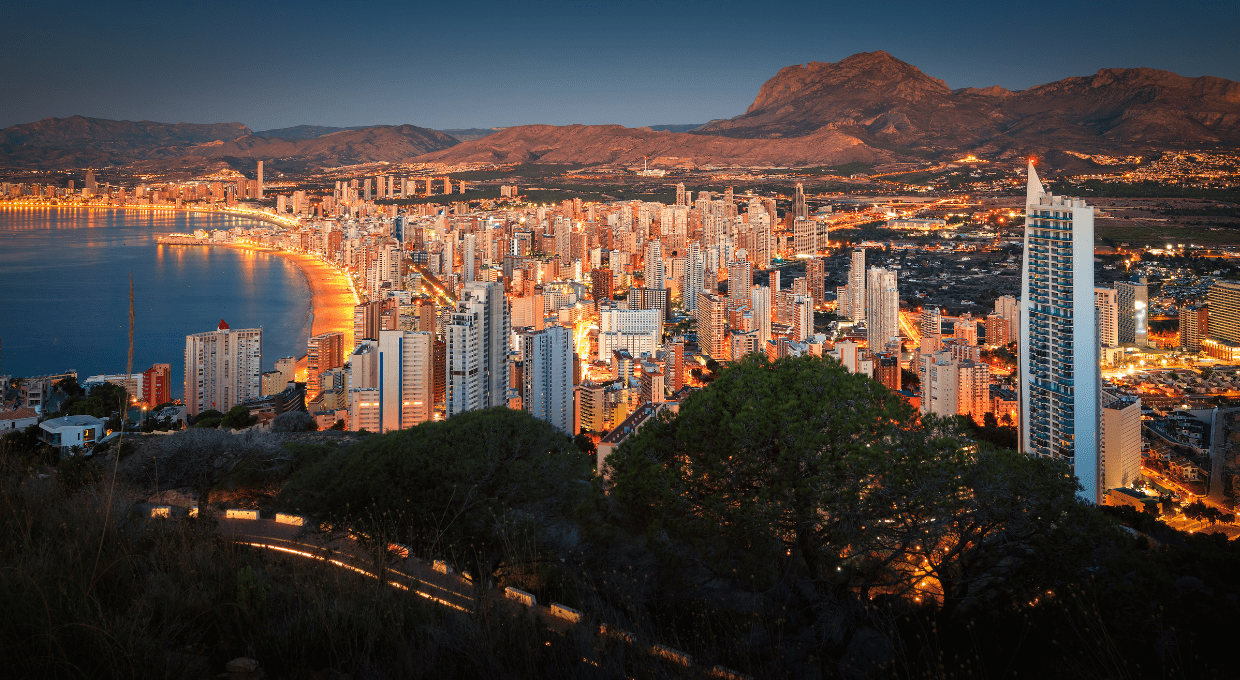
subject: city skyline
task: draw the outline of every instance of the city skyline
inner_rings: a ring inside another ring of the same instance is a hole
[[[343,127],[407,123],[439,129],[546,124],[619,124],[629,126],[700,123],[742,114],[763,82],[785,65],[838,60],[857,52],[885,50],[920,67],[952,88],[1001,86],[1014,91],[1071,76],[1088,76],[1103,68],[1144,67],[1240,80],[1240,60],[1229,46],[1238,21],[1224,3],[1195,3],[1160,13],[1153,3],[1038,3],[1039,11],[1051,16],[1070,12],[1076,21],[1104,26],[1089,42],[1054,33],[1041,37],[1042,57],[1030,62],[1017,47],[1024,4],[947,4],[930,11],[915,2],[875,8],[780,2],[766,11],[787,21],[744,22],[745,6],[681,4],[670,8],[647,3],[546,7],[535,13],[502,4],[484,5],[465,22],[454,9],[418,8],[386,3],[245,6],[246,21],[236,21],[235,12],[204,12],[194,5],[131,4],[124,12],[72,1],[57,18],[57,41],[44,40],[38,31],[18,32],[0,50],[7,66],[0,87],[25,94],[0,102],[0,127],[71,115],[127,120],[206,123],[239,121],[258,131],[305,124]],[[4,8],[13,25],[45,23],[44,4],[10,2]],[[510,49],[455,51],[456,44],[512,44]],[[308,94],[324,81],[334,83],[332,98]],[[594,47],[616,35],[630,36],[618,46]],[[84,68],[80,56],[88,54],[102,67]],[[317,39],[324,21],[331,21],[333,34]],[[695,35],[733,36],[745,39],[698,40]],[[803,33],[804,39],[787,40],[789,29]],[[916,21],[891,21],[892,16],[916,16]],[[342,49],[318,50],[323,40]],[[153,79],[146,66],[161,65]],[[613,58],[618,47],[628,58]]]

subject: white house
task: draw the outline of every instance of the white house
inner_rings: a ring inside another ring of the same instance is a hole
[[[24,407],[9,411],[0,411],[0,437],[13,431],[21,431],[38,422],[38,414],[34,408]]]
[[[76,446],[83,451],[89,450],[94,444],[105,436],[105,421],[89,415],[72,415],[45,421],[39,425],[41,432],[40,440],[47,444],[58,449],[63,453]]]

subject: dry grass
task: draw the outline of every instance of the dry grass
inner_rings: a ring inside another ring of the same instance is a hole
[[[0,453],[0,601],[3,605],[0,638],[8,677],[35,678],[76,677],[213,678],[232,657],[249,656],[258,660],[269,677],[307,677],[329,668],[359,678],[481,677],[609,677],[634,674],[621,653],[603,660],[584,626],[561,635],[500,608],[469,616],[440,610],[415,595],[378,585],[376,581],[316,562],[276,556],[222,541],[206,523],[190,520],[148,520],[131,511],[136,496],[118,485],[110,514],[104,512],[108,494],[107,473],[88,476],[76,490],[54,471],[43,478]],[[583,663],[588,656],[600,666]]]

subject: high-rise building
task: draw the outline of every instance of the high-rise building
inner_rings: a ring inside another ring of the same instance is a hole
[[[792,295],[792,339],[799,343],[806,340],[814,331],[813,299],[803,295]]]
[[[264,162],[260,160],[257,163],[257,175],[255,193],[257,199],[262,199],[264,190]]]
[[[687,246],[684,276],[681,288],[682,306],[689,314],[695,314],[697,310],[698,293],[704,291],[705,281],[704,258],[698,243],[694,242]]]
[[[170,364],[162,363],[153,365],[141,374],[142,378],[140,393],[148,408],[154,408],[160,405],[171,401],[170,372]]]
[[[900,357],[895,354],[886,352],[876,354],[875,379],[893,391],[900,391],[902,387],[902,379]]]
[[[448,417],[468,411],[507,405],[510,376],[510,365],[507,358],[510,330],[510,315],[502,284],[498,282],[471,282],[466,284],[445,332],[447,338],[446,413]]]
[[[348,389],[379,388],[379,340],[375,339],[362,339],[349,356],[349,380]]]
[[[1006,295],[998,298],[995,302],[995,313],[999,315],[1008,321],[1008,333],[1006,343],[1016,342],[1019,331],[1019,315],[1020,305],[1018,300],[1014,296]],[[988,339],[988,341],[997,344],[1005,344],[1003,343],[996,343],[995,340]]]
[[[372,300],[354,306],[353,337],[355,342],[359,342],[363,339],[372,339],[377,340],[380,329],[380,323],[383,310],[383,300]]]
[[[568,263],[572,261],[571,246],[572,226],[572,222],[570,218],[560,216],[556,216],[553,221],[554,252],[553,255],[559,258],[562,263]]]
[[[978,343],[978,338],[977,323],[973,318],[971,313],[965,313],[961,314],[953,325],[953,336],[956,340],[958,345],[971,346],[976,346]]]
[[[687,201],[685,184],[679,182],[676,186],[676,201],[675,205],[679,206],[688,205]]]
[[[330,332],[311,337],[308,341],[307,364],[307,377],[306,398],[307,402],[313,401],[319,392],[319,375],[326,371],[343,366],[345,353],[343,332]]]
[[[574,369],[572,338],[570,330],[562,326],[550,326],[541,331],[523,332],[518,335],[521,348],[522,370],[521,374],[522,408],[536,418],[549,422],[567,435],[573,435],[574,405],[573,373]]]
[[[899,322],[899,297],[896,271],[875,267],[868,271],[866,287],[866,304],[867,336],[870,349],[875,352],[883,351],[891,340],[898,337],[900,333]]]
[[[841,341],[836,343],[833,355],[850,373],[867,375],[874,378],[874,365],[873,356],[869,351],[852,341]]]
[[[1109,288],[1094,288],[1095,302],[1098,316],[1099,340],[1101,347],[1117,347],[1119,343],[1119,327],[1120,323],[1119,308],[1117,296],[1117,290]]]
[[[815,257],[806,260],[806,271],[807,293],[814,301],[815,305],[821,305],[825,300],[825,266],[824,261],[820,258]]]
[[[685,345],[683,336],[679,336],[668,344],[666,364],[668,376],[673,394],[680,391],[686,385],[685,376],[684,355]]]
[[[1004,345],[1008,342],[1010,323],[1007,319],[997,314],[993,313],[985,316],[985,321],[986,343],[992,345]]]
[[[1141,401],[1138,397],[1120,396],[1103,391],[1099,427],[1099,451],[1098,472],[1100,484],[1098,492],[1100,496],[1110,489],[1128,487],[1141,477],[1141,451],[1142,447],[1141,420]]]
[[[476,280],[475,272],[477,267],[476,254],[477,238],[475,234],[468,233],[464,235],[464,244],[462,256],[463,263],[462,268],[462,281],[469,282]]]
[[[437,308],[433,298],[424,298],[418,302],[418,330],[430,332],[436,335],[438,331],[437,316]]]
[[[729,261],[727,265],[728,273],[728,296],[730,300],[748,303],[751,297],[753,284],[752,263],[747,260],[738,259]]]
[[[771,289],[767,286],[755,286],[752,289],[751,306],[753,311],[755,328],[758,332],[758,337],[762,347],[766,347],[767,343],[771,341],[772,305]]]
[[[662,255],[662,243],[658,240],[649,240],[645,246],[644,259],[644,287],[651,289],[662,289],[666,288],[665,279],[665,267]]]
[[[380,331],[378,343],[378,390],[380,419],[378,431],[385,432],[408,428],[431,420],[434,406],[434,337],[433,333],[393,330]]]
[[[1028,178],[1020,318],[1020,450],[1029,455],[1057,457],[1071,465],[1084,490],[1082,498],[1096,504],[1099,494],[1098,463],[1099,346],[1096,331],[1093,254],[1093,208],[1080,199],[1058,196],[1045,191],[1031,162],[1028,168]]]
[[[799,182],[795,184],[795,193],[793,209],[794,218],[803,218],[808,219],[808,209],[803,184]]]
[[[865,321],[867,317],[866,302],[866,283],[865,248],[856,248],[852,254],[847,289],[849,299],[847,307],[851,320],[855,322]]]
[[[591,281],[592,297],[596,303],[596,308],[605,302],[610,303],[614,294],[614,277],[613,272],[609,269],[598,268],[591,273]]]
[[[793,246],[797,255],[806,256],[814,256],[818,249],[816,223],[804,217],[796,217],[793,221]]]
[[[989,365],[973,359],[962,359],[953,355],[951,351],[945,350],[930,354],[918,354],[919,375],[924,377],[921,387],[920,413],[947,417],[962,415],[969,416],[980,423],[985,413],[991,410],[989,394]]]
[[[1209,338],[1232,343],[1240,343],[1240,283],[1223,281],[1218,281],[1211,285],[1208,292],[1209,307],[1208,322]]]
[[[730,348],[726,339],[727,323],[727,302],[724,298],[704,292],[699,292],[697,301],[698,311],[697,329],[699,349],[717,361],[722,362],[729,359]]]
[[[232,330],[222,319],[215,331],[186,336],[184,384],[184,397],[189,415],[194,416],[207,409],[226,412],[235,405],[261,396],[262,329]]]
[[[658,349],[662,330],[663,312],[659,309],[620,309],[607,306],[600,306],[599,317],[598,354],[600,358],[609,357],[614,351],[622,349],[628,350],[634,357],[640,357],[644,354],[653,355]],[[634,294],[631,288],[630,295]]]
[[[942,316],[940,307],[930,306],[923,306],[920,316],[920,332],[923,337],[941,335],[942,331]]]
[[[1180,346],[1189,352],[1197,352],[1201,350],[1201,341],[1208,337],[1209,307],[1203,304],[1183,307],[1180,311]]]
[[[1133,281],[1114,283],[1117,293],[1118,315],[1118,339],[1120,344],[1133,343],[1142,348],[1148,345],[1148,282],[1143,276]]]

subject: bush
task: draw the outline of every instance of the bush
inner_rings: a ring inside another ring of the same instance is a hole
[[[238,405],[231,408],[227,414],[221,419],[220,426],[225,428],[234,430],[241,429],[254,425],[257,421],[257,417],[251,415],[249,409],[242,405]]]
[[[304,411],[291,411],[279,415],[274,418],[271,425],[271,432],[310,432],[317,431],[317,424],[314,418]]]

